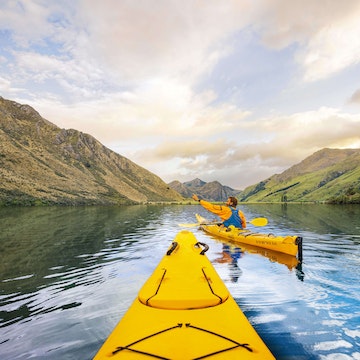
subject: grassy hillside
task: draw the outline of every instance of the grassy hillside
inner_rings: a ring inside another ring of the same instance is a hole
[[[182,201],[182,196],[172,189],[156,175],[137,165],[128,159],[108,149],[90,135],[71,129],[61,129],[43,118],[33,109],[29,106],[0,98],[0,205],[30,205],[53,204],[71,205],[90,204],[123,204],[166,201]]]
[[[245,189],[241,194],[239,200],[246,202],[259,202],[304,201],[360,203],[360,149],[324,149],[317,152],[300,163],[292,167],[279,175],[275,175],[259,183]]]

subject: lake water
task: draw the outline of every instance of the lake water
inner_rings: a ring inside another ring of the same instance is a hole
[[[1,295],[0,300],[0,359],[91,359],[135,298],[138,291],[165,253],[180,228],[179,223],[195,222],[194,212],[198,212],[209,219],[214,217],[199,206],[156,205],[119,207],[19,208],[0,208]],[[303,263],[299,265],[293,257],[285,257],[275,253],[265,256],[263,251],[227,245],[205,234],[196,227],[191,229],[199,241],[209,244],[208,256],[238,304],[277,359],[303,360],[312,359],[343,360],[360,358],[360,247],[360,206],[296,205],[240,205],[248,219],[266,216],[270,223],[265,227],[252,229],[280,235],[297,235],[303,237]]]

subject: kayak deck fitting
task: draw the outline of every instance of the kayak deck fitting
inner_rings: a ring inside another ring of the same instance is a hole
[[[97,353],[94,360],[107,359],[177,359],[181,360],[192,359],[245,359],[256,359],[263,360],[275,358],[245,316],[231,295],[209,260],[204,254],[208,248],[207,244],[199,243],[193,233],[184,230],[178,233],[169,249],[152,274],[139,291],[138,296]]]
[[[195,215],[201,229],[205,232],[230,241],[238,243],[242,243],[264,248],[294,256],[298,255],[298,258],[301,263],[302,259],[302,238],[298,236],[276,236],[272,234],[268,234],[254,233],[245,229],[244,230],[236,228],[233,226],[226,227],[216,224],[212,224],[207,220],[198,214]]]

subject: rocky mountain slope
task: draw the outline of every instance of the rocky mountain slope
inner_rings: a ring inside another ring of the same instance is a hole
[[[0,205],[30,205],[53,204],[73,205],[86,204],[123,204],[165,201],[182,201],[181,195],[172,189],[156,175],[137,165],[128,159],[112,151],[104,146],[92,136],[72,129],[61,129],[43,118],[32,108],[0,97]]]
[[[360,149],[322,149],[280,174],[274,175],[267,179],[245,189],[239,196],[239,201],[252,202],[311,201],[345,203],[360,203]]]
[[[209,201],[226,201],[229,196],[236,196],[239,192],[239,191],[223,185],[217,181],[207,183],[197,178],[191,181],[186,182],[182,183],[178,181],[173,181],[167,185],[179,193],[185,198],[189,198],[195,193],[202,198]]]

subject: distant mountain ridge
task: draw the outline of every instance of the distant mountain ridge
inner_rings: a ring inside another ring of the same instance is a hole
[[[251,186],[247,187],[239,196],[239,201],[250,202],[275,202],[310,201],[344,203],[360,203],[360,149],[330,149],[326,148],[316,152],[299,163],[291,167],[282,173],[274,175],[267,179]]]
[[[173,189],[179,193],[185,198],[189,198],[195,193],[199,196],[209,201],[226,201],[229,196],[234,196],[238,195],[240,191],[227,186],[222,185],[219,181],[215,181],[207,183],[197,178],[187,182],[182,183],[176,180],[169,183],[168,185]]]
[[[181,195],[172,189],[156,175],[137,165],[130,160],[110,150],[90,135],[71,129],[62,129],[41,117],[38,112],[29,106],[20,104],[0,97],[0,205],[25,205],[58,204],[67,205],[96,204],[100,205],[119,204],[129,204],[164,201],[182,201]]]
[[[72,129],[61,129],[44,118],[33,108],[0,97],[0,205],[39,205],[43,204],[80,205],[99,205],[181,201],[195,193],[201,197],[210,201],[224,201],[230,196],[235,196],[242,202],[285,202],[298,201],[313,202],[360,203],[360,149],[322,149],[281,173],[270,177],[241,191],[223,185],[216,181],[206,183],[198,178],[184,183],[177,181],[166,184],[157,176],[104,146],[92,136]]]

